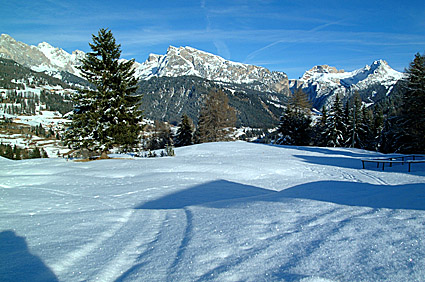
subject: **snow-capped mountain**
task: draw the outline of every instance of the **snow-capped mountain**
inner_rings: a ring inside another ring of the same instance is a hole
[[[154,76],[159,77],[195,76],[218,82],[238,84],[243,84],[252,89],[270,92],[284,93],[288,93],[288,79],[286,74],[282,72],[272,72],[263,67],[233,62],[212,54],[189,47],[176,47],[170,46],[165,55],[150,54],[147,60],[139,66],[137,71],[141,78],[147,80]]]
[[[397,87],[399,81],[403,78],[403,74],[394,70],[383,60],[374,61],[371,66],[348,72],[325,65],[316,66],[309,70],[298,80],[289,80],[284,72],[271,71],[262,67],[229,61],[219,56],[189,47],[176,47],[170,46],[165,55],[150,54],[147,60],[142,63],[136,62],[134,66],[137,78],[145,81],[155,77],[160,78],[164,77],[175,78],[186,76],[194,76],[211,81],[233,92],[237,91],[242,92],[249,90],[265,93],[288,96],[291,91],[301,87],[310,97],[314,108],[319,109],[325,105],[329,105],[337,94],[344,100],[350,97],[358,91],[365,103],[372,103],[392,94]],[[12,60],[35,71],[41,71],[60,79],[66,80],[69,74],[80,75],[77,66],[81,65],[80,60],[85,56],[84,52],[76,50],[70,54],[62,49],[56,48],[45,42],[33,46],[17,41],[8,35],[2,34],[0,38],[0,57]],[[67,83],[76,83],[68,80]],[[77,79],[73,77],[73,81]]]
[[[84,52],[77,50],[71,54],[59,48],[56,48],[45,42],[41,43],[36,46],[26,44],[18,41],[6,34],[2,34],[0,37],[0,56],[6,59],[10,59],[35,71],[44,72],[58,76],[59,72],[64,71],[78,76],[80,71],[76,68],[81,64],[80,60],[85,56]]]
[[[405,75],[395,70],[390,67],[386,61],[382,60],[378,60],[373,62],[371,66],[367,65],[363,68],[348,72],[334,68],[326,65],[316,66],[305,72],[303,76],[297,80],[290,80],[290,85],[291,91],[301,87],[310,97],[313,102],[313,106],[318,109],[325,105],[328,105],[337,94],[342,98],[348,97],[357,92],[362,95],[363,101],[368,102],[373,102],[376,97],[389,96],[394,87]]]

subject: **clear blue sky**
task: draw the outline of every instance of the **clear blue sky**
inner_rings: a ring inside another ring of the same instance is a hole
[[[34,45],[45,41],[56,47],[60,47],[69,52],[78,49],[88,52],[92,34],[103,28],[111,29],[118,42],[122,45],[123,57],[128,59],[133,58],[140,62],[145,61],[150,53],[164,54],[169,46],[189,46],[213,53],[234,61],[263,66],[273,70],[286,72],[290,78],[297,78],[315,65],[326,64],[347,70],[357,69],[378,59],[384,59],[394,68],[400,71],[404,70],[417,52],[425,53],[425,0],[351,1],[340,0],[330,1],[228,0],[224,1],[200,0],[163,1],[111,0],[79,0],[73,1],[51,0],[0,0],[0,33],[9,34],[17,40]]]

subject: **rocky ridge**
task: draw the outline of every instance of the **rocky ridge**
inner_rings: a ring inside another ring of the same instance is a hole
[[[170,46],[165,55],[150,54],[147,60],[138,67],[138,73],[141,79],[149,79],[152,77],[162,77],[195,76],[207,79],[211,81],[238,84],[242,84],[249,88],[261,91],[283,93],[288,93],[288,78],[286,74],[282,72],[272,72],[263,67],[233,62],[212,54],[189,47],[176,47]]]
[[[40,43],[36,46],[26,44],[18,41],[6,34],[2,34],[0,37],[0,57],[12,60],[35,71],[44,72],[55,75],[62,71],[64,71],[79,76],[81,72],[76,68],[81,65],[80,60],[86,56],[84,52],[77,50],[70,54],[62,49],[56,48],[45,42]]]
[[[389,96],[397,83],[403,79],[404,74],[394,70],[390,67],[386,61],[382,60],[376,60],[369,66],[349,72],[325,65],[320,66],[316,66],[305,72],[303,76],[297,80],[290,80],[289,84],[291,91],[295,91],[295,89],[300,88],[309,95],[310,99],[313,103],[313,107],[319,109],[323,106],[328,106],[338,94],[343,99],[348,98],[356,92],[360,93],[364,102],[368,103],[372,103],[378,98],[385,96]]]

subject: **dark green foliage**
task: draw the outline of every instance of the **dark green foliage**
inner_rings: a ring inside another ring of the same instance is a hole
[[[37,148],[35,148],[31,151],[30,152],[30,158],[41,158],[41,153],[39,149],[40,148],[35,147]]]
[[[137,144],[142,127],[139,123],[141,119],[141,113],[138,109],[140,105],[140,96],[135,96],[137,84],[132,67],[134,60],[119,62],[121,53],[120,45],[117,45],[111,31],[102,29],[97,34],[92,36],[93,43],[89,43],[92,51],[83,59],[81,69],[83,77],[93,85],[94,89],[80,89],[74,97],[75,108],[71,127],[66,135],[66,143],[76,150],[84,148],[95,151],[105,152],[115,146],[122,146],[126,151]]]
[[[21,81],[28,85],[39,86],[47,85],[54,86],[58,85],[65,89],[68,88],[73,88],[67,84],[59,79],[53,77],[41,72],[36,72],[13,61],[8,59],[0,58],[0,88],[13,89],[24,89],[24,85],[22,83],[12,82],[13,78],[16,81]]]
[[[1,155],[6,158],[11,159],[16,159],[14,158],[13,149],[11,145],[10,145],[2,145]]]
[[[330,110],[329,115],[326,121],[325,129],[323,135],[323,143],[328,147],[343,147],[345,139],[344,137],[344,133],[346,129],[346,125],[344,122],[345,118],[344,117],[344,110],[341,103],[339,96],[337,95],[332,106]]]
[[[407,153],[425,153],[425,72],[425,55],[421,55],[418,53],[410,64],[407,70],[407,86],[402,99],[402,109],[399,121],[399,128],[402,134],[399,138],[400,151]]]
[[[39,96],[31,92],[19,93],[15,90],[7,90],[5,97],[1,96],[0,99],[0,103],[10,103],[14,106],[9,105],[5,110],[6,113],[19,115],[21,114],[30,115],[35,114],[36,108],[39,103]]]
[[[358,94],[355,94],[351,103],[347,102],[344,110],[345,114],[345,120],[346,128],[344,136],[345,144],[346,147],[359,148],[363,148],[365,144],[364,141],[366,127],[363,123],[364,121],[362,111],[362,105],[360,97]]]
[[[309,102],[306,94],[299,87],[293,94],[290,98],[285,110],[284,114],[280,117],[279,134],[279,138],[276,142],[277,144],[292,145],[309,145],[311,140],[312,134],[311,120],[310,113],[311,103]]]
[[[236,109],[237,119],[236,126],[247,126],[255,128],[272,128],[278,124],[281,113],[281,106],[284,102],[286,98],[283,94],[269,93],[265,93],[245,88],[241,85],[237,85],[217,84],[202,78],[191,76],[183,76],[179,77],[153,77],[148,80],[143,80],[139,82],[139,88],[138,93],[143,93],[143,103],[142,108],[146,117],[155,120],[167,121],[173,124],[179,124],[183,112],[197,124],[200,111],[203,104],[203,97],[215,89],[221,89],[227,96],[229,100],[229,105]],[[237,89],[233,92],[224,88],[227,87],[231,89]]]
[[[316,124],[313,131],[313,135],[314,144],[318,146],[326,146],[327,142],[326,133],[326,127],[328,119],[328,112],[325,106],[324,105],[321,111],[321,115],[320,119]]]
[[[182,117],[180,124],[175,137],[175,146],[178,147],[192,145],[193,143],[193,123],[190,119],[186,114],[183,114]]]
[[[53,93],[49,93],[46,91],[42,91],[40,97],[40,102],[46,104],[47,110],[52,111],[57,111],[61,113],[62,115],[67,113],[73,110],[74,106],[73,107],[72,97],[69,93],[64,95]]]
[[[26,149],[20,148],[16,146],[16,145],[12,147],[11,145],[7,144],[0,144],[0,156],[13,160],[18,160],[36,158],[48,158],[47,152],[42,148]]]

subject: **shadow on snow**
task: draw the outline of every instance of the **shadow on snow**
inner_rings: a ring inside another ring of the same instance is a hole
[[[54,273],[46,266],[40,258],[30,253],[25,238],[16,235],[13,231],[8,230],[0,233],[0,281],[33,281],[54,282],[58,280]]]
[[[274,192],[273,191],[256,187],[223,180],[219,180],[217,181],[209,182],[170,194],[158,199],[148,202],[136,207],[138,209],[181,209],[188,206],[201,205],[205,205],[220,201],[240,199],[241,198],[251,197],[263,195],[267,195]]]
[[[404,209],[425,210],[425,184],[420,183],[416,184],[398,185],[376,185],[363,183],[340,181],[321,181],[302,184],[278,192],[248,185],[241,184],[224,180],[220,180],[206,183],[170,194],[158,199],[144,203],[136,207],[138,209],[181,209],[190,206],[205,206],[217,208],[224,208],[240,204],[259,201],[276,202],[283,202],[289,198],[294,198],[314,200],[344,205],[377,208]]]

